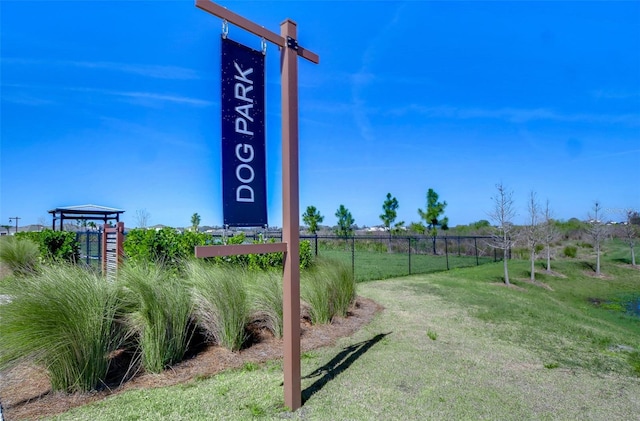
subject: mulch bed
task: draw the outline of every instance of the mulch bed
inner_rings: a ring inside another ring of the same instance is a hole
[[[283,357],[283,340],[274,338],[268,331],[252,325],[252,344],[238,352],[232,352],[218,346],[200,346],[184,361],[159,374],[137,373],[126,373],[130,366],[130,355],[115,355],[114,364],[116,372],[111,374],[106,388],[100,391],[68,394],[60,392],[52,393],[46,372],[42,369],[25,363],[0,373],[0,400],[4,408],[3,413],[6,420],[32,419],[59,414],[75,407],[98,401],[127,390],[169,386],[187,382],[197,377],[210,376],[230,368],[238,368],[249,362],[259,363]],[[335,318],[330,325],[311,326],[307,317],[301,318],[301,346],[302,352],[334,344],[336,339],[349,336],[369,322],[383,308],[373,301],[359,296],[346,318]],[[122,378],[130,378],[123,382]]]

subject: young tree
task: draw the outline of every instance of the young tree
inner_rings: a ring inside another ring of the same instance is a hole
[[[324,218],[314,206],[308,206],[302,216],[304,223],[308,226],[308,230],[310,233],[315,235],[318,229],[319,224],[323,222]]]
[[[555,222],[552,217],[552,213],[549,207],[549,201],[547,199],[545,209],[543,213],[543,220],[541,228],[541,240],[545,247],[546,253],[546,271],[551,273],[551,244],[556,241],[559,236],[559,232]]]
[[[536,248],[541,241],[540,211],[540,207],[535,192],[531,191],[529,199],[527,203],[528,217],[527,223],[524,228],[524,232],[527,245],[529,249],[531,267],[530,280],[535,281],[535,266]]]
[[[596,276],[601,274],[600,256],[601,252],[601,245],[606,237],[608,229],[603,220],[604,214],[601,204],[598,200],[596,200],[592,209],[593,213],[589,213],[589,221],[588,234],[591,238],[596,252]]]
[[[391,227],[395,220],[397,216],[397,211],[399,204],[396,198],[392,197],[391,193],[387,193],[386,198],[382,205],[383,213],[379,216],[382,221],[384,226],[387,231],[390,231]]]
[[[391,252],[391,234],[398,231],[400,226],[401,226],[405,223],[403,221],[396,224],[394,229],[391,228],[391,226],[394,222],[397,216],[397,211],[399,204],[396,198],[391,196],[391,193],[387,193],[386,199],[383,203],[383,213],[379,216],[382,221],[385,228],[389,233],[388,246],[388,252]]]
[[[446,201],[442,202],[438,202],[439,196],[432,188],[429,188],[427,194],[427,203],[426,212],[418,208],[418,213],[421,219],[425,221],[430,234],[433,240],[433,253],[436,254],[436,247],[437,227],[441,227],[444,231],[448,229],[448,217],[443,217],[441,218],[447,205]]]
[[[508,254],[515,241],[510,237],[513,230],[513,219],[516,215],[512,191],[506,189],[502,182],[496,185],[497,193],[492,199],[493,203],[493,208],[489,215],[490,219],[495,223],[492,246],[499,249],[503,250],[504,283],[510,286],[508,270]]]
[[[198,226],[199,226],[201,222],[201,218],[199,214],[198,213],[194,213],[191,218],[191,227],[194,232],[197,232],[198,230]]]
[[[150,216],[149,212],[145,209],[140,209],[135,211],[135,219],[137,227],[145,229],[146,228],[147,228],[150,220]]]
[[[632,266],[636,266],[635,253],[634,249],[636,244],[636,240],[638,236],[638,232],[640,229],[636,224],[632,223],[634,219],[638,217],[638,212],[637,212],[630,209],[626,211],[626,219],[625,223],[623,227],[623,234],[626,241],[630,247],[631,251],[631,262]]]
[[[423,222],[411,222],[408,228],[410,232],[413,232],[419,234],[424,234],[426,230],[426,227],[421,223]]]
[[[350,212],[342,203],[334,215],[338,218],[337,224],[338,226],[337,235],[346,239],[352,234],[355,221]]]

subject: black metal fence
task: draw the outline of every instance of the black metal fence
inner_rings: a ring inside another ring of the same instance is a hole
[[[312,253],[317,256],[331,258],[339,261],[351,268],[356,280],[361,281],[449,270],[455,268],[474,266],[501,260],[502,256],[491,244],[492,237],[486,236],[440,236],[436,237],[415,235],[411,236],[384,235],[374,236],[370,235],[345,237],[334,236],[301,235],[300,239],[309,241]],[[76,233],[80,249],[80,261],[86,265],[99,267],[102,256],[102,231],[85,231]],[[281,242],[282,236],[281,231],[256,233],[245,235],[248,241],[275,239]],[[222,239],[222,235],[213,236]]]
[[[499,253],[490,245],[491,237],[459,237],[401,236],[357,236],[345,238],[334,236],[304,236],[300,238],[308,240],[312,243],[312,249],[316,255],[331,257],[350,265],[356,280],[361,281],[449,270],[454,268],[474,266],[499,260]]]
[[[80,231],[76,233],[76,240],[79,244],[80,262],[89,266],[95,266],[100,268],[103,250],[102,249],[102,231]]]
[[[313,255],[332,258],[350,266],[357,281],[361,281],[449,270],[455,268],[474,266],[501,260],[502,256],[495,247],[491,246],[492,236],[440,236],[436,237],[416,235],[411,236],[383,235],[376,236],[370,235],[351,236],[346,238],[337,236],[301,235],[299,239],[309,241]],[[281,240],[281,232],[262,232],[247,235],[247,240],[271,239]]]

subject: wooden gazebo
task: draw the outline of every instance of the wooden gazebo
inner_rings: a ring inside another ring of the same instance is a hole
[[[71,220],[103,221],[105,225],[110,221],[119,222],[119,216],[126,211],[123,210],[90,204],[86,205],[82,205],[65,207],[58,207],[47,212],[53,215],[52,230],[56,230],[56,221],[60,220],[60,231],[64,231],[64,220]]]

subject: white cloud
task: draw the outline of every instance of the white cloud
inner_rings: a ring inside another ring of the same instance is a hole
[[[71,61],[67,60],[45,60],[35,59],[13,58],[2,58],[3,65],[38,66],[76,67],[103,70],[134,74],[147,77],[163,79],[184,80],[199,79],[198,73],[193,70],[183,67],[167,65],[135,64],[112,62]]]
[[[513,108],[484,109],[480,108],[462,108],[445,105],[430,107],[414,104],[389,110],[383,114],[390,116],[401,116],[417,114],[429,117],[455,119],[498,119],[516,123],[521,123],[546,120],[553,121],[610,124],[625,124],[633,126],[640,126],[640,114],[617,114],[569,113],[563,113],[547,108],[535,108],[531,109]]]

